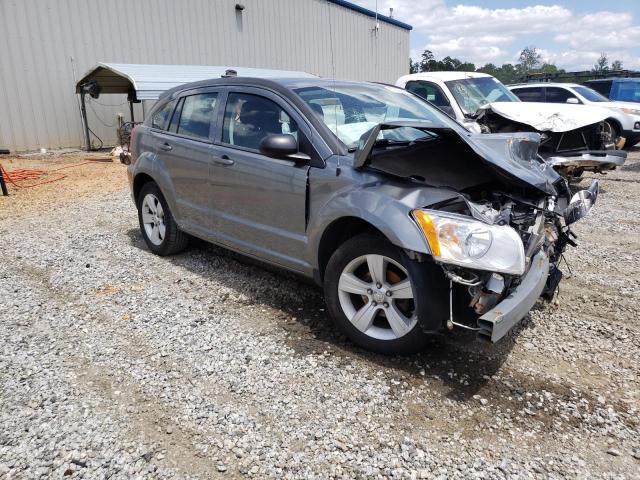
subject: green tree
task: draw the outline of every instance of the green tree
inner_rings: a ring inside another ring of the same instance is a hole
[[[420,66],[418,62],[413,62],[413,61],[410,57],[409,60],[409,73],[411,74],[418,73],[419,71],[419,66]]]
[[[603,52],[600,56],[595,65],[592,71],[598,73],[603,73],[608,71],[609,69],[608,59],[607,54]]]
[[[623,69],[623,64],[621,60],[616,60],[612,62],[611,66],[611,70],[615,70],[614,71]]]
[[[419,71],[422,72],[429,71],[433,71],[433,66],[436,62],[434,54],[429,50],[424,50],[421,56],[421,59],[419,63]]]
[[[478,68],[477,67],[477,72],[484,73],[491,75],[495,77],[499,69],[497,66],[492,63],[488,63],[483,66]]]
[[[537,69],[541,66],[542,62],[542,57],[538,50],[535,46],[531,45],[524,48],[521,52],[519,56],[518,67],[521,75],[525,75]]]
[[[470,62],[461,62],[459,66],[455,69],[459,71],[472,72],[476,72],[476,65]]]
[[[497,71],[495,77],[503,83],[507,84],[516,82],[520,76],[519,71],[517,67],[510,63],[504,63]]]
[[[537,70],[541,73],[558,73],[559,69],[553,64],[545,63]]]

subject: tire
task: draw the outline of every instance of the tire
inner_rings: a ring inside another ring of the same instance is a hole
[[[447,284],[440,268],[430,263],[419,263],[408,258],[406,254],[378,234],[361,234],[346,241],[333,254],[328,262],[324,277],[324,293],[328,310],[338,329],[356,344],[368,350],[388,355],[406,355],[418,352],[424,348],[427,336],[425,330],[432,331],[441,330],[448,315],[448,293]],[[371,272],[372,268],[384,274],[380,289]],[[383,259],[380,268],[379,257]]]
[[[610,140],[613,144],[617,150],[617,144],[620,138],[620,129],[614,121],[608,120],[604,121],[605,126],[604,130],[611,132],[610,136]]]
[[[149,249],[154,253],[161,256],[172,255],[183,250],[187,247],[189,236],[179,229],[171,212],[164,196],[155,182],[149,182],[144,184],[137,198],[138,217],[141,233]]]

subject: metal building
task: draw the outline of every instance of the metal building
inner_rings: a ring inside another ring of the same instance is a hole
[[[342,0],[102,0],[0,0],[0,145],[17,151],[41,148],[80,147],[84,142],[77,95],[74,90],[76,80],[98,62],[188,65],[225,65],[302,71],[321,76],[348,79],[393,82],[408,71],[410,26]],[[89,99],[87,107],[89,121],[96,134],[108,145],[115,143],[118,113],[128,120],[127,96],[103,95],[96,99]],[[143,109],[137,105],[136,116],[141,119]]]

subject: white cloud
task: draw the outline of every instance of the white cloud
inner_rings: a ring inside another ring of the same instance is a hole
[[[601,50],[569,50],[554,52],[546,50],[541,50],[542,56],[545,62],[553,63],[569,71],[574,70],[574,71],[591,70],[601,54]],[[632,54],[626,51],[611,51],[606,54],[610,64],[615,60],[621,60],[625,69],[640,69],[640,57]]]
[[[473,58],[476,63],[484,63],[493,62],[508,55],[508,51],[498,46],[511,43],[514,37],[490,35],[482,36],[472,36],[450,37],[440,35],[436,36],[432,36],[427,48],[442,57],[449,56],[462,59]],[[418,52],[418,57],[421,53],[422,52]]]
[[[395,17],[414,26],[414,32],[424,35],[427,39],[425,45],[411,52],[412,57],[417,59],[424,49],[432,50],[437,57],[452,56],[479,64],[490,62],[498,64],[517,61],[519,51],[528,42],[521,36],[542,35],[546,45],[551,40],[555,44],[543,52],[544,58],[566,69],[591,68],[602,51],[607,53],[610,60],[619,59],[623,61],[625,68],[640,68],[640,55],[636,54],[640,45],[640,25],[635,25],[632,14],[604,11],[579,14],[561,5],[534,5],[521,8],[504,8],[492,9],[471,5],[448,5],[445,0],[422,0],[418,2],[407,0],[377,0],[378,12],[388,15],[389,7],[393,7]],[[376,0],[354,0],[359,4],[371,9],[376,7]]]

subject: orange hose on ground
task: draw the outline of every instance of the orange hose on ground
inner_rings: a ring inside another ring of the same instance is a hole
[[[67,177],[67,174],[58,174],[58,177],[27,185],[19,185],[16,181],[33,180],[37,180],[50,172],[55,172],[60,170],[97,162],[89,161],[79,163],[65,166],[50,170],[30,169],[16,169],[8,171],[0,165],[0,169],[6,182],[11,184],[18,188],[29,188],[58,181]]]

